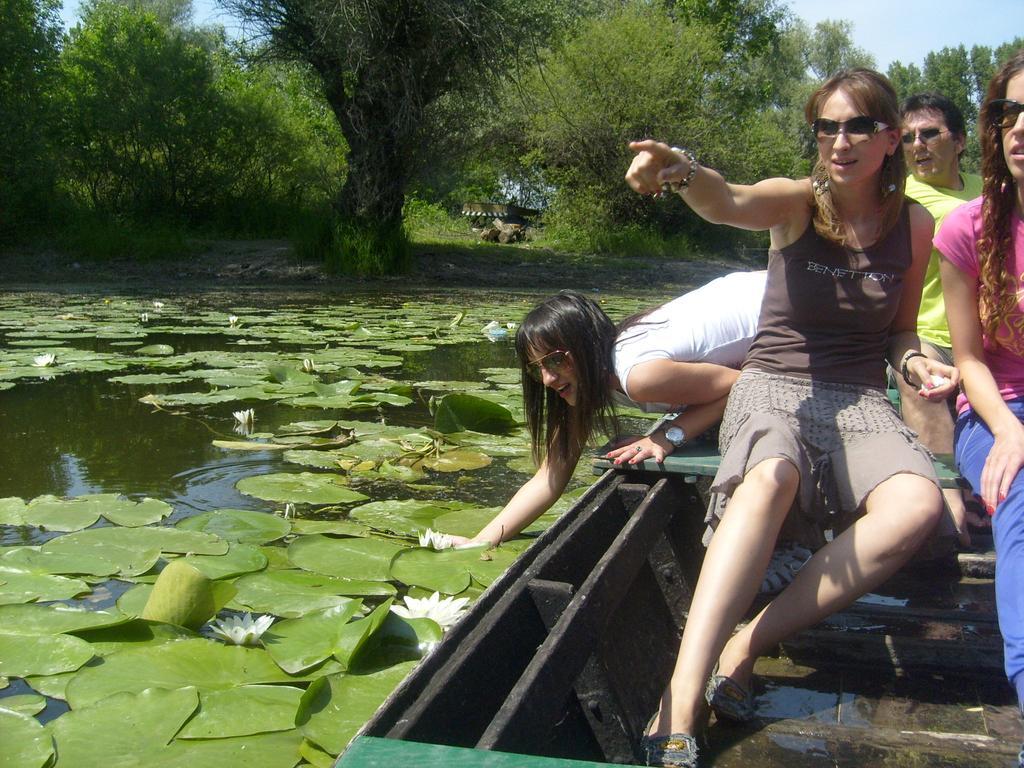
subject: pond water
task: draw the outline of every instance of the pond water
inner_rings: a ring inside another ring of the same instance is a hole
[[[246,750],[260,749],[262,766],[326,765],[422,653],[441,637],[444,616],[389,611],[407,597],[452,596],[472,601],[530,540],[503,547],[493,554],[438,552],[420,546],[417,536],[429,526],[468,536],[487,520],[532,472],[511,331],[539,295],[447,294],[372,295],[266,294],[247,296],[116,295],[66,290],[0,293],[0,569],[0,732],[17,765],[44,766],[57,748],[58,766],[108,765],[115,754],[162,765],[185,765],[209,757],[226,766],[246,764]],[[171,591],[209,609],[190,629],[159,621],[159,573],[171,562],[191,574]],[[225,643],[205,620],[218,609],[221,620],[251,612],[275,617],[271,630],[248,648]],[[618,319],[651,300],[603,296],[609,315]],[[532,529],[539,530],[571,501],[571,494]],[[573,484],[579,490],[592,479],[584,465]]]

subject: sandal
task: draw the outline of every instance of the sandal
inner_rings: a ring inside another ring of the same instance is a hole
[[[773,553],[760,588],[760,594],[767,595],[773,595],[780,592],[793,581],[797,573],[810,558],[813,553],[807,548],[795,542],[787,542],[776,549]]]
[[[730,677],[722,675],[717,675],[717,665],[708,683],[705,694],[706,701],[714,712],[719,720],[726,719],[735,722],[745,723],[755,720],[757,716],[755,698],[749,690],[745,689]]]
[[[699,751],[695,737],[689,734],[681,733],[676,733],[665,736],[652,736],[644,735],[640,741],[640,749],[646,766],[663,766],[667,768],[698,768]]]

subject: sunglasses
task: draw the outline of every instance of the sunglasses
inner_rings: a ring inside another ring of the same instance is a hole
[[[988,107],[990,117],[992,124],[1000,128],[1005,129],[1011,128],[1015,126],[1022,111],[1024,111],[1024,104],[1011,99],[996,99],[988,103]]]
[[[563,350],[555,350],[533,361],[527,363],[526,368],[528,375],[534,380],[538,382],[542,382],[542,369],[546,370],[550,373],[556,375],[564,365],[571,364],[571,353]]]
[[[890,127],[886,124],[867,116],[858,116],[845,121],[838,121],[821,118],[814,120],[811,124],[811,128],[818,140],[835,139],[841,132],[845,133],[849,141],[853,143],[865,140]]]
[[[925,144],[931,143],[942,134],[948,132],[948,129],[932,128],[927,128],[912,133],[908,132],[901,135],[901,140],[904,145],[912,145],[918,139]]]

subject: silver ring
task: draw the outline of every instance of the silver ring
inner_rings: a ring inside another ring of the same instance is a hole
[[[635,448],[635,452],[639,453],[640,452],[643,450],[641,446],[636,446]]]

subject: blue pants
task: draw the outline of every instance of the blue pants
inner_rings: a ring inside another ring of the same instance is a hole
[[[993,533],[996,555],[996,601],[999,625],[1004,642],[1005,668],[1007,676],[1016,689],[1019,703],[1024,705],[1024,469],[1013,480],[1006,499],[997,505],[993,523]],[[981,486],[981,476],[985,461],[994,442],[993,436],[987,425],[971,408],[957,419],[954,437],[955,460],[960,473],[977,492]],[[1024,400],[1018,399],[1006,403],[1018,419],[1024,421]]]

